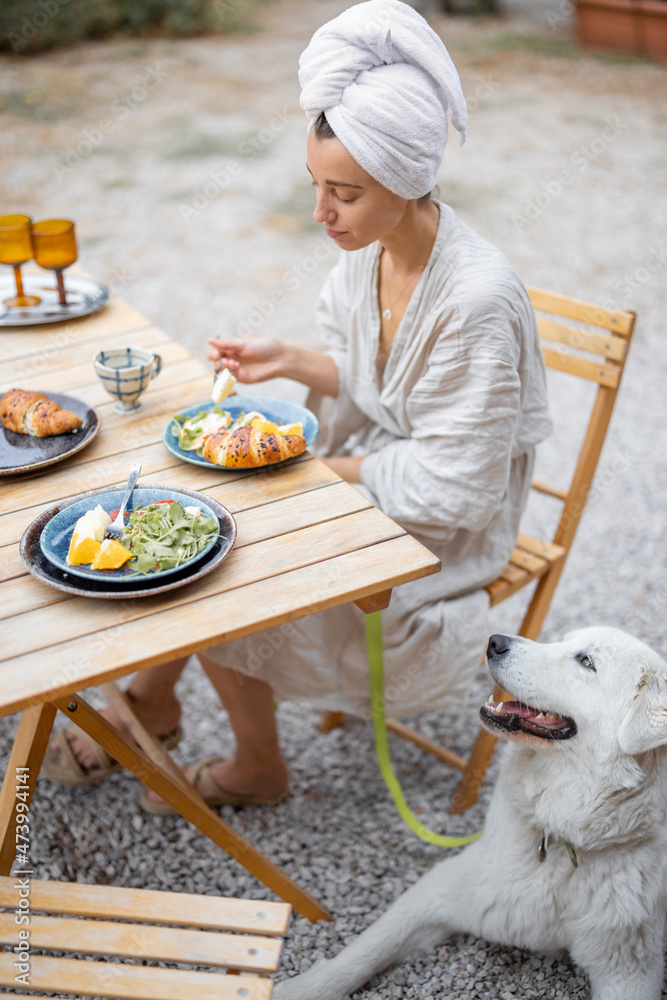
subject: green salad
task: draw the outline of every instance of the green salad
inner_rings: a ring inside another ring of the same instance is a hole
[[[196,506],[183,506],[176,501],[166,500],[135,508],[129,516],[129,522],[125,525],[120,542],[133,553],[129,568],[142,574],[176,568],[189,560],[204,549],[220,534],[218,521]]]
[[[202,456],[202,440],[205,435],[222,430],[231,432],[236,429],[250,424],[256,418],[267,419],[257,411],[242,412],[233,420],[229,412],[216,405],[210,409],[200,411],[193,416],[174,415],[171,427],[171,432],[178,440],[178,444],[181,449],[187,451],[196,451],[198,455]]]

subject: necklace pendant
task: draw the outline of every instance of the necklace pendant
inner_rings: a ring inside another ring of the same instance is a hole
[[[384,319],[390,320],[392,317],[392,312],[390,308],[388,308],[383,311],[382,315]]]

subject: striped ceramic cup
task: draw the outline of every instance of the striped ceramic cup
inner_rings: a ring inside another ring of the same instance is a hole
[[[139,397],[152,379],[160,372],[162,364],[160,356],[144,349],[125,347],[98,351],[93,360],[94,368],[106,391],[119,400],[114,408],[118,413],[132,413],[140,407]]]

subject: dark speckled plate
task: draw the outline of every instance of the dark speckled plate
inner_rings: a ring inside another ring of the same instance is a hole
[[[64,572],[77,576],[98,580],[101,572],[107,579],[125,583],[129,587],[134,586],[138,578],[159,575],[163,577],[180,572],[183,566],[148,573],[138,574],[131,562],[118,569],[94,570],[87,564],[68,566],[67,559],[72,534],[76,523],[81,516],[99,504],[110,515],[120,507],[124,489],[105,491],[93,501],[89,499],[80,499],[53,516],[43,528],[40,539],[40,546],[47,559]],[[166,500],[176,500],[187,506],[181,492],[173,493],[163,488],[145,488],[143,484],[134,488],[127,507],[128,515],[139,507]],[[195,505],[208,517],[217,522],[216,514],[207,502],[202,502],[203,497]],[[214,539],[209,545],[190,559],[189,563],[202,559],[214,544]]]
[[[131,585],[105,578],[97,580],[75,576],[62,570],[50,562],[43,553],[40,544],[41,532],[54,516],[72,505],[84,500],[99,497],[109,492],[107,488],[96,490],[62,501],[43,513],[26,529],[20,544],[20,555],[28,571],[37,579],[59,590],[79,596],[112,599],[125,599],[160,594],[185,585],[199,579],[217,568],[232,550],[236,539],[236,523],[230,511],[209,496],[184,488],[142,483],[145,489],[164,490],[176,498],[179,494],[209,507],[219,519],[221,534],[201,560],[190,563],[166,578],[161,574],[145,577],[137,577],[137,584]]]
[[[0,476],[34,471],[57,463],[80,451],[93,441],[99,431],[100,417],[95,409],[82,401],[72,397],[47,390],[33,390],[42,392],[64,409],[71,410],[84,421],[80,430],[44,438],[17,433],[6,428],[0,424]]]

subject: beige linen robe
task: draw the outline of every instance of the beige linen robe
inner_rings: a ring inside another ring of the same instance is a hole
[[[308,404],[319,416],[322,428],[314,450],[321,456],[342,455],[363,456],[360,488],[374,503],[435,553],[443,563],[441,573],[396,588],[383,618],[386,713],[404,717],[460,701],[479,664],[488,636],[488,600],[484,587],[503,570],[514,544],[532,473],[535,445],[549,434],[551,426],[546,399],[544,366],[532,307],[525,290],[505,256],[462,223],[448,206],[440,204],[440,222],[431,256],[395,336],[384,372],[376,368],[381,316],[377,297],[379,245],[343,254],[324,285],[316,312],[326,352],[336,361],[341,384],[336,400],[310,393]],[[363,614],[351,603],[208,651],[214,661],[270,683],[278,700],[305,699],[320,707],[366,713],[369,702]]]

